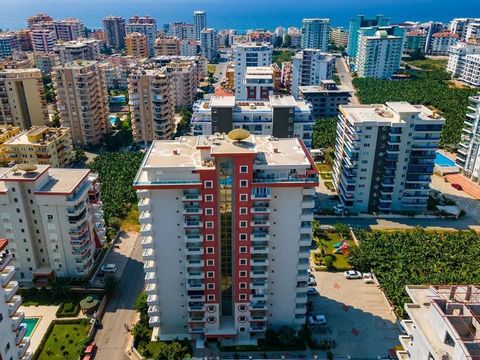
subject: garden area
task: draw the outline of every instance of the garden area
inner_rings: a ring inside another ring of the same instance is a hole
[[[468,97],[476,94],[477,90],[468,88],[460,88],[450,86],[450,75],[446,71],[436,70],[431,71],[410,71],[411,78],[399,81],[395,80],[386,80],[370,78],[357,78],[353,79],[353,84],[356,89],[358,97],[362,104],[382,104],[388,101],[407,101],[413,104],[421,104],[438,109],[445,118],[446,123],[442,130],[440,142],[440,146],[455,148],[459,142],[468,105],[469,104]]]
[[[448,62],[448,60],[442,59],[423,58],[425,59],[405,60],[407,64],[417,68],[419,68],[423,70],[445,70]]]
[[[333,191],[334,191],[333,176],[333,170],[332,166],[328,163],[316,163],[317,169],[319,173],[320,178],[321,178],[324,185],[328,190]]]
[[[315,248],[312,252],[312,259],[315,265],[315,271],[343,271],[348,270],[351,268],[347,260],[347,257],[350,251],[356,245],[351,237],[349,227],[346,225],[339,223],[335,225],[335,229],[329,230],[321,230],[317,221],[315,221],[313,227]]]
[[[480,236],[472,231],[444,232],[431,232],[418,229],[410,231],[397,231],[387,232],[375,231],[371,232],[363,231],[355,232],[360,244],[349,251],[348,263],[357,270],[365,272],[373,271],[380,282],[380,286],[400,317],[404,316],[404,304],[410,300],[405,290],[405,285],[438,284],[478,284],[480,280],[480,269],[477,262],[480,257]]]
[[[88,319],[82,319],[80,320],[76,320],[54,321],[49,327],[43,339],[33,357],[36,360],[77,360],[82,353],[88,341],[88,334],[91,326]]]

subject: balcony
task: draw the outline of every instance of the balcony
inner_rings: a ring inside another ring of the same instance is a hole
[[[195,247],[191,248],[187,247],[185,250],[186,255],[188,256],[203,255],[204,253],[204,249],[200,247]]]
[[[3,271],[5,268],[13,258],[13,257],[12,253],[8,251],[3,251],[5,252],[0,253],[0,271]]]
[[[20,359],[26,354],[27,350],[30,345],[30,339],[28,338],[23,338],[23,339],[18,346],[17,354]]]
[[[186,215],[201,215],[203,212],[201,207],[197,206],[185,206],[184,211],[183,209],[183,214]]]
[[[203,303],[199,302],[200,303],[195,303],[189,306],[188,307],[188,311],[191,312],[200,312],[205,311],[205,305],[204,307]]]
[[[253,266],[268,266],[269,262],[268,260],[264,259],[251,259],[250,261],[250,265]]]
[[[251,198],[254,200],[271,200],[271,191],[269,190],[265,191],[256,191],[252,192]]]
[[[147,305],[152,306],[158,306],[158,296],[154,294],[155,295],[148,295],[147,300]]]
[[[316,192],[315,188],[311,187],[309,188],[304,188],[303,191],[303,195],[306,196],[315,196]]]
[[[267,317],[265,316],[257,315],[253,315],[255,316],[250,316],[250,321],[255,322],[262,322],[267,321]]]
[[[302,211],[301,218],[300,216],[301,221],[313,221],[314,216],[312,211],[308,209],[303,209]]]
[[[151,260],[149,261],[145,261],[144,264],[144,271],[146,272],[150,271],[154,271],[155,269],[155,262]]]
[[[315,205],[315,196],[309,195],[304,195],[302,201],[302,208],[310,208],[310,209],[314,207]]]
[[[198,234],[186,234],[184,237],[185,242],[188,244],[189,243],[202,243],[203,241],[203,234],[202,236],[199,232]]]
[[[250,327],[250,332],[262,332],[266,331],[266,326],[264,325],[253,325],[251,326]]]
[[[16,312],[12,318],[12,331],[16,331],[20,325],[23,321],[25,317],[25,313],[23,312]]]
[[[268,277],[268,273],[267,271],[259,270],[255,270],[250,272],[250,277],[253,279],[266,279]]]
[[[154,271],[150,271],[145,273],[145,278],[144,276],[145,283],[149,284],[150,283],[155,283],[156,281],[156,273]]]
[[[151,316],[149,319],[149,326],[151,327],[155,327],[160,326],[160,317],[158,316]]]
[[[147,224],[143,224],[140,229],[140,232],[142,236],[153,236],[153,228],[151,224],[149,223]]]
[[[250,306],[250,310],[253,311],[253,310],[255,311],[259,310],[257,311],[267,310],[267,304],[264,302],[251,302]]]
[[[156,283],[148,283],[145,288],[145,293],[146,291],[147,295],[153,295],[157,293],[157,288]]]
[[[268,254],[269,252],[269,251],[268,247],[264,246],[253,246],[251,247],[250,248],[250,253],[253,254]]]
[[[151,209],[150,198],[143,198],[139,201],[138,206],[139,211],[143,212],[144,211],[151,211]]]
[[[141,224],[147,224],[151,223],[152,219],[151,212],[149,211],[143,211],[140,215],[139,220]]]
[[[301,236],[299,240],[299,246],[301,247],[306,246],[310,247],[312,243],[312,240],[310,236]]]
[[[145,249],[153,248],[154,246],[154,242],[152,236],[145,236],[141,238],[141,240],[142,248]]]
[[[270,237],[268,233],[260,232],[255,232],[250,235],[250,240],[253,241],[269,241],[270,239]]]
[[[204,264],[204,260],[192,259],[188,260],[187,259],[186,264],[187,268],[203,268]]]
[[[17,346],[22,341],[27,331],[27,324],[23,323],[21,323],[16,333],[16,335],[15,339]]]
[[[269,207],[252,207],[251,209],[251,213],[254,214],[270,214],[271,212]]]
[[[187,301],[190,302],[195,302],[193,303],[200,302],[204,302],[205,300],[205,296],[203,295],[187,295]]]
[[[187,272],[187,280],[201,280],[205,278],[204,272],[196,271]]]
[[[267,289],[267,285],[266,281],[253,281],[255,282],[251,282],[249,288],[252,290],[265,290]]]
[[[184,194],[182,197],[182,201],[194,202],[195,201],[201,201],[202,199],[202,197],[200,193],[184,193]]]
[[[15,274],[15,267],[13,266],[6,266],[2,271],[0,274],[0,282],[2,287],[6,287],[7,284],[11,281]]]
[[[160,314],[160,308],[158,306],[154,305],[150,306],[149,305],[147,312],[149,316],[159,316]]]
[[[17,292],[19,288],[19,285],[17,281],[11,281],[5,288],[5,300],[6,302],[10,302],[14,295],[16,295]]]
[[[18,295],[16,295],[12,297],[12,298],[8,303],[8,310],[9,316],[13,316],[17,311],[22,303],[22,297]]]
[[[151,248],[147,249],[145,249],[142,254],[143,260],[146,261],[151,260],[155,260],[155,254],[153,249]]]
[[[205,290],[205,284],[202,282],[192,281],[188,281],[186,287],[186,288],[188,291],[195,290]]]
[[[270,226],[270,222],[267,220],[254,220],[250,222],[250,226],[253,227],[268,227]]]
[[[204,322],[206,321],[204,316],[191,316],[188,321],[190,322],[194,322],[198,323],[200,322]]]
[[[191,220],[189,221],[185,221],[184,224],[184,228],[201,228],[203,225],[202,221],[196,220]]]
[[[306,293],[297,293],[296,298],[296,303],[299,304],[306,304],[307,302],[307,297]]]

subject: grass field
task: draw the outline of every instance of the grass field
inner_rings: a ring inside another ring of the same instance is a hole
[[[331,165],[327,164],[316,163],[317,168],[319,172],[332,172],[333,170]]]
[[[39,355],[38,360],[77,360],[81,354],[85,341],[86,341],[90,325],[88,320],[83,320],[73,324],[67,323],[63,324],[59,323],[54,324],[52,329]]]
[[[423,60],[420,60],[406,61],[409,65],[425,70],[445,70],[448,62],[448,60],[438,59],[439,60],[427,58]]]
[[[134,205],[127,214],[125,218],[122,220],[121,225],[121,229],[125,231],[133,231],[140,232],[139,213],[138,206]]]
[[[328,233],[323,233],[319,238],[320,242],[323,246],[325,250],[326,256],[330,256],[334,258],[333,266],[337,270],[341,271],[345,270],[350,269],[350,267],[345,256],[342,254],[334,254],[335,249],[334,245],[340,241],[340,236],[338,233],[330,232]],[[347,243],[351,246],[355,246],[353,240],[347,239]],[[314,255],[317,261],[321,256],[319,255]],[[316,260],[316,265],[318,265],[317,262]]]

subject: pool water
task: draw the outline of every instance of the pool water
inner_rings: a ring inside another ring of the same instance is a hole
[[[114,126],[116,122],[117,118],[116,116],[110,115],[109,117],[109,121],[112,126]]]
[[[30,318],[25,318],[22,323],[25,323],[27,326],[27,330],[25,336],[27,337],[31,337],[37,325],[37,324],[40,320],[40,318],[38,317],[34,317]]]
[[[435,164],[441,167],[452,167],[456,166],[455,162],[439,152],[436,153]]]

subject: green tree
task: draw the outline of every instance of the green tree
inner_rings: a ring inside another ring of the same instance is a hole
[[[282,46],[283,41],[282,37],[278,36],[276,36],[273,43],[273,46],[277,48]]]
[[[338,222],[334,225],[336,231],[337,231],[342,239],[346,236],[348,235],[350,228],[347,224]]]
[[[279,342],[283,345],[295,345],[298,340],[296,334],[295,330],[292,327],[288,326],[282,326],[278,331],[278,336]]]
[[[56,128],[61,127],[60,117],[58,111],[55,111],[52,117],[52,119],[51,124],[50,122],[51,127],[55,127]]]
[[[160,343],[156,350],[153,354],[153,359],[158,360],[175,360],[184,359],[188,356],[189,358],[189,350],[187,346],[177,341],[169,343]]]
[[[337,118],[318,118],[313,127],[313,131],[312,142],[313,148],[322,148],[333,147],[335,146],[336,136]]]
[[[51,282],[51,287],[50,291],[52,295],[55,299],[60,299],[64,297],[69,294],[70,290],[70,286],[68,280],[65,278],[57,278]]]
[[[74,151],[74,161],[77,162],[83,162],[87,161],[87,157],[84,150],[81,148],[75,148]]]
[[[285,34],[284,37],[282,47],[287,48],[291,47],[291,36],[287,34]]]
[[[409,56],[410,60],[424,60],[426,58],[425,55],[421,49],[417,48]]]
[[[185,109],[181,109],[180,111],[181,119],[177,126],[176,137],[187,135],[190,131],[191,127],[191,122],[192,112],[189,110]]]
[[[110,297],[114,296],[119,289],[119,280],[115,275],[111,274],[107,274],[104,278],[104,282],[103,286],[105,293],[106,297]]]

